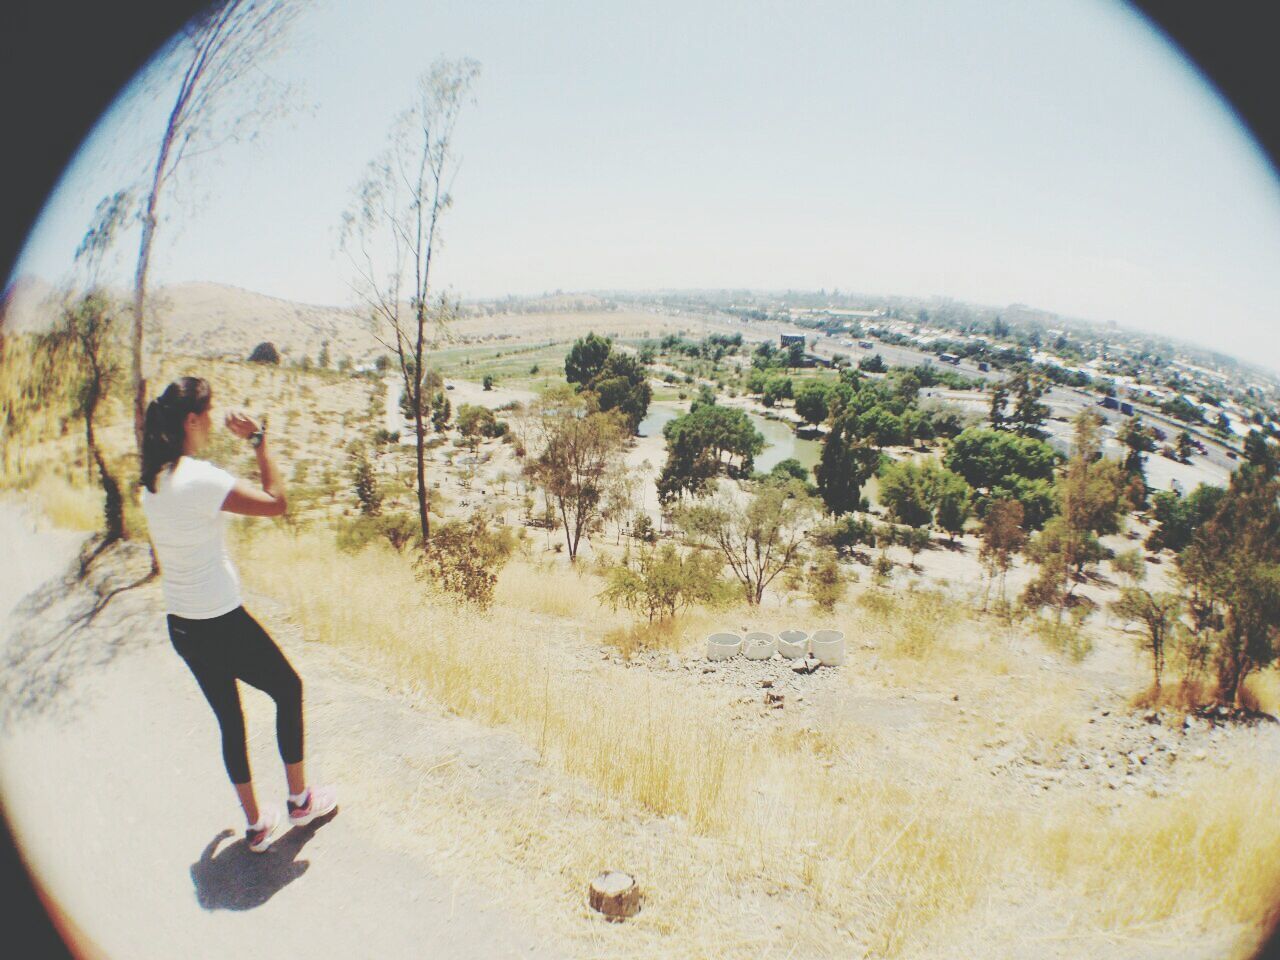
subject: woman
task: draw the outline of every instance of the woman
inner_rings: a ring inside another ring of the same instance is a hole
[[[183,657],[216,715],[220,727],[224,762],[248,821],[246,840],[251,852],[264,853],[282,830],[279,808],[258,809],[248,763],[244,722],[236,682],[238,678],[269,694],[276,701],[278,743],[288,781],[288,822],[302,826],[336,808],[336,793],[331,787],[307,786],[303,761],[303,718],[301,681],[280,650],[241,604],[239,578],[227,554],[223,537],[224,512],[253,516],[279,516],[287,510],[283,482],[270,455],[264,431],[248,417],[232,411],[224,420],[229,431],[254,446],[262,482],[260,491],[197,456],[211,433],[211,389],[204,379],[184,377],[171,383],[146,411],[142,457],[142,503],[161,573],[170,638],[176,651]]]

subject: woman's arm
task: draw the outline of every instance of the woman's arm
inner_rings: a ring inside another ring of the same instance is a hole
[[[272,517],[284,514],[287,509],[283,480],[270,454],[267,439],[264,433],[261,443],[255,449],[261,480],[262,490],[256,490],[244,481],[238,480],[223,502],[222,510],[240,515]],[[234,411],[226,416],[226,425],[236,436],[247,439],[260,429],[252,419]]]

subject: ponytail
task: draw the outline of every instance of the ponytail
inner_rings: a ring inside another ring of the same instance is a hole
[[[183,377],[171,383],[160,396],[150,402],[145,415],[141,462],[141,483],[152,493],[156,493],[156,479],[163,469],[172,469],[183,453],[185,442],[185,421],[188,414],[199,414],[208,409],[212,398],[209,384],[201,378]]]

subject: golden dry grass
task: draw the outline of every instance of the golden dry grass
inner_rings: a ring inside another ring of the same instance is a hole
[[[745,739],[721,719],[710,695],[661,674],[604,667],[567,672],[564,654],[577,644],[590,650],[600,635],[590,573],[515,567],[500,582],[498,603],[487,614],[456,605],[414,580],[403,558],[376,547],[353,558],[339,557],[319,532],[294,537],[272,529],[252,539],[243,562],[247,579],[288,604],[309,638],[342,645],[462,715],[515,729],[548,762],[596,791],[590,830],[568,837],[556,829],[554,810],[508,809],[498,817],[522,839],[505,853],[517,872],[538,876],[548,857],[563,866],[544,894],[564,904],[576,901],[584,871],[600,863],[601,849],[625,849],[626,863],[643,864],[647,888],[660,892],[644,923],[645,945],[631,956],[759,956],[762,935],[741,917],[741,903],[754,896],[792,898],[811,924],[804,938],[814,956],[851,947],[886,956],[927,950],[1018,874],[1079,901],[1077,923],[1122,930],[1128,925],[1259,922],[1280,873],[1248,869],[1247,864],[1276,863],[1280,835],[1271,818],[1252,816],[1241,785],[1143,804],[1116,816],[1081,798],[1063,798],[1034,813],[993,795],[983,776],[954,777],[940,764],[935,780],[919,783],[884,764],[873,739],[847,739],[835,733]],[[961,616],[937,596],[846,603],[830,619],[851,635],[869,620],[887,633],[886,653],[902,664],[949,661],[951,681],[972,637],[956,629]],[[1020,715],[1030,737],[1056,743],[1070,737],[1063,701],[1040,698]],[[651,818],[676,816],[679,829],[621,842],[638,809]],[[1251,770],[1255,799],[1280,789],[1280,774]],[[792,610],[754,611],[755,623],[773,630],[796,618]],[[689,617],[729,624],[750,610]],[[712,879],[739,894],[717,899]],[[682,896],[702,896],[695,911]],[[992,956],[1013,951],[993,945]],[[641,854],[642,840],[657,848]]]

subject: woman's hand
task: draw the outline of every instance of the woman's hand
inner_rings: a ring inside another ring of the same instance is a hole
[[[259,427],[253,419],[238,411],[229,411],[225,418],[225,425],[233,434],[242,439],[247,439],[254,433],[258,431]]]

